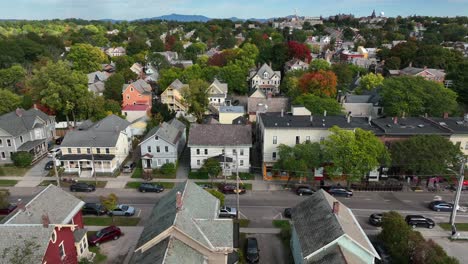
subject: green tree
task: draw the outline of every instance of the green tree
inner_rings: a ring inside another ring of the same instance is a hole
[[[391,211],[383,214],[382,226],[382,230],[379,237],[383,242],[392,257],[392,261],[396,263],[409,263],[410,256],[409,247],[409,241],[410,235],[412,231],[410,226],[408,225],[400,214],[394,211]]]
[[[129,56],[133,56],[141,52],[148,50],[148,46],[143,38],[141,38],[135,37],[137,38],[132,38],[128,43],[126,51]]]
[[[0,208],[6,208],[10,203],[9,198],[10,200],[10,193],[8,189],[1,189],[0,192]]]
[[[109,212],[113,210],[117,207],[118,203],[119,200],[117,195],[113,193],[111,193],[107,196],[100,196],[99,198],[101,203]],[[112,214],[110,214],[112,218],[113,223],[114,221],[114,219]]]
[[[362,76],[359,82],[359,86],[358,86],[356,91],[357,93],[361,93],[364,91],[369,91],[379,86],[381,86],[384,80],[384,77],[380,74],[369,73],[369,74]]]
[[[321,70],[326,71],[331,70],[331,64],[327,61],[323,59],[316,59],[311,61],[309,66],[309,70],[313,71],[317,71]]]
[[[21,65],[14,65],[9,68],[4,69],[0,69],[0,87],[1,87],[5,88],[11,91],[17,91],[18,89],[18,85],[25,80],[26,72]]]
[[[457,94],[453,91],[436,82],[426,80],[421,77],[405,76],[401,76],[400,77],[386,78],[383,82],[381,95],[382,97],[382,101],[386,114],[392,116],[400,116],[404,115],[409,116],[417,116],[427,114],[434,116],[441,116],[446,112],[453,114],[457,112],[458,107],[456,99],[457,99]]]
[[[171,66],[170,64],[164,56],[158,53],[150,53],[152,54],[148,55],[148,61],[151,65],[155,67],[159,70],[170,68]]]
[[[155,52],[163,52],[165,51],[165,47],[163,42],[159,37],[152,39],[151,44],[150,51]]]
[[[204,172],[208,173],[208,174],[212,181],[212,183],[214,178],[215,178],[221,173],[222,169],[219,161],[215,158],[209,158],[205,160],[200,170]]]
[[[14,93],[8,90],[4,89],[0,89],[0,100],[3,104],[0,104],[0,115],[14,110],[18,107],[21,106],[22,101],[21,97]]]
[[[165,175],[174,175],[176,172],[176,167],[174,163],[166,163],[161,166],[161,172]]]
[[[447,174],[447,167],[454,166],[459,163],[459,159],[462,154],[458,145],[455,145],[446,138],[436,135],[418,135],[403,141],[394,142],[391,146],[390,150],[392,157],[393,166],[401,168],[404,172],[413,174],[414,175],[422,175]]]
[[[365,178],[368,173],[382,165],[386,165],[390,160],[389,154],[383,143],[370,131],[366,131],[358,128],[355,131],[345,130],[335,126],[330,129],[331,135],[325,140],[322,143],[325,159],[333,163],[327,169],[331,176],[345,176],[349,187],[352,182],[356,182]]]
[[[232,48],[234,47],[236,43],[236,39],[234,37],[231,33],[231,29],[227,28],[225,28],[221,33],[220,37],[219,37],[217,42],[221,49],[227,49]]]
[[[80,71],[84,73],[88,73],[101,70],[102,66],[100,65],[107,62],[107,56],[100,49],[89,44],[85,44],[79,43],[81,44],[76,44],[71,47],[70,51],[67,56],[68,60],[72,61],[73,65],[73,69]]]
[[[190,81],[188,87],[183,88],[182,94],[186,102],[189,106],[187,112],[192,114],[196,117],[198,122],[202,121],[204,113],[207,111],[209,102],[208,99],[208,90],[209,84],[205,81],[199,79],[195,79]]]
[[[393,57],[386,58],[384,66],[386,70],[396,70],[400,69],[401,61],[402,60],[398,57]]]
[[[228,84],[229,89],[235,93],[238,94],[245,94],[249,91],[248,90],[246,79],[247,73],[246,69],[241,66],[237,64],[229,64],[229,65],[221,68],[220,73],[220,79]]]
[[[317,96],[312,94],[303,94],[295,99],[293,103],[296,105],[302,105],[306,107],[313,115],[322,114],[326,110],[328,115],[343,115],[343,110],[342,106],[338,102],[338,101],[332,98],[322,97]]]
[[[105,89],[103,93],[103,96],[107,99],[114,100],[118,102],[122,102],[122,88],[125,83],[125,80],[122,74],[118,73],[115,73],[108,78],[105,83]]]
[[[332,64],[332,70],[335,74],[337,78],[337,89],[343,91],[343,92],[348,90],[351,83],[354,77],[353,71],[350,68],[348,64],[342,63]]]
[[[31,153],[24,151],[17,151],[19,152],[15,152],[11,153],[11,158],[15,166],[20,167],[27,167],[32,164],[33,156]]]

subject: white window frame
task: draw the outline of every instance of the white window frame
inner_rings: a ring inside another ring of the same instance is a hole
[[[63,251],[63,255],[61,257],[62,261],[66,256],[66,253],[64,243],[64,241],[63,241],[59,244],[58,249],[59,247],[59,256],[62,250]]]
[[[11,139],[7,139],[7,146],[10,147],[12,146],[11,141]]]
[[[277,136],[273,136],[273,144],[276,145],[277,143]]]
[[[147,146],[147,150],[150,154],[151,152],[151,146]]]

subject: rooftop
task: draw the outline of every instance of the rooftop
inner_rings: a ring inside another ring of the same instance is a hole
[[[26,110],[19,108],[17,110],[4,114],[0,116],[0,128],[9,134],[13,136],[17,136],[22,134],[33,129],[36,125],[44,123],[48,121],[50,122],[54,121],[52,117],[37,109],[33,108]]]
[[[188,146],[228,146],[245,145],[252,146],[252,139],[251,126],[247,125],[218,124],[196,124],[191,127],[189,135]]]
[[[219,111],[221,113],[244,113],[244,107],[242,106],[220,106]]]
[[[136,104],[134,105],[127,105],[122,108],[122,111],[145,111],[149,109],[150,107],[148,105],[142,104]]]
[[[388,135],[435,135],[448,136],[451,134],[449,130],[443,128],[437,124],[423,117],[409,117],[403,118],[393,117],[388,117],[386,118],[381,118],[372,120],[372,124],[379,128],[383,134]]]
[[[157,136],[162,139],[171,144],[176,144],[177,142],[182,136],[185,130],[185,125],[176,119],[174,119],[170,121],[168,122],[170,123],[164,122],[150,130],[141,142],[143,143],[145,141],[150,138],[154,136]]]

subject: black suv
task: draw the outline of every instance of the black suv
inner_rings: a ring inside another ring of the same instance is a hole
[[[95,187],[94,185],[82,182],[77,182],[79,183],[75,183],[71,185],[70,186],[70,191],[75,192],[90,192],[95,191]]]
[[[383,214],[379,213],[374,213],[369,216],[369,223],[374,226],[378,226],[378,227],[382,225],[382,222]]]
[[[250,238],[247,238],[246,247],[246,259],[248,263],[258,263],[259,261],[259,251],[257,239],[252,237],[248,237]]]
[[[85,215],[89,214],[93,214],[98,216],[107,214],[107,212],[106,208],[102,205],[98,203],[85,203],[85,204],[82,209],[82,214]]]
[[[162,185],[149,183],[143,183],[138,187],[139,191],[144,193],[145,192],[154,192],[158,193],[164,191],[164,187]]]
[[[412,226],[413,228],[420,227],[426,227],[432,229],[435,225],[434,221],[432,219],[424,217],[425,216],[419,215],[409,215],[405,217],[405,221],[406,221],[408,225]]]

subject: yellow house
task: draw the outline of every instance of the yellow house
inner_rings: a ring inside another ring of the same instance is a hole
[[[357,49],[357,51],[358,53],[363,55],[363,58],[367,59],[368,57],[368,53],[367,49],[362,46],[359,46]]]
[[[161,101],[162,103],[167,105],[169,109],[175,112],[181,112],[185,113],[188,109],[188,105],[186,104],[184,99],[182,95],[182,90],[184,87],[188,87],[188,85],[187,84],[183,84],[180,80],[177,79],[171,83],[165,90],[161,95]]]
[[[243,106],[220,106],[219,113],[219,123],[222,124],[232,124],[234,119],[238,118],[239,117],[244,116],[245,112]]]

